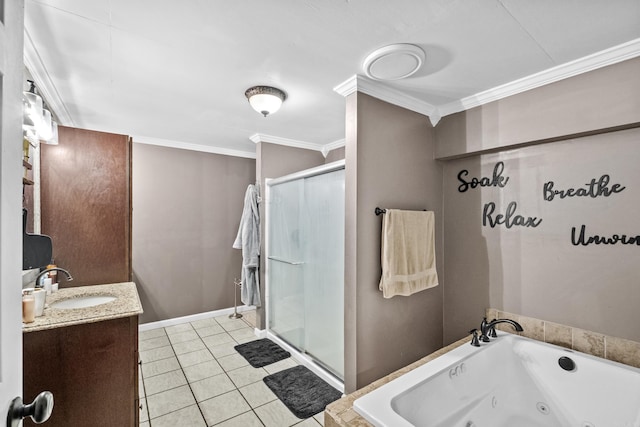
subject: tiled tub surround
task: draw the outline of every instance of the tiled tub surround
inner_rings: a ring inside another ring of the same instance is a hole
[[[34,323],[23,324],[23,332],[31,332],[81,324],[90,323],[132,316],[141,314],[143,310],[140,302],[135,283],[130,282],[109,284],[64,288],[46,297],[45,308],[42,316],[36,317]],[[53,303],[68,299],[85,297],[87,296],[112,296],[117,299],[107,303],[85,308],[67,309],[50,308]]]
[[[302,427],[319,427],[323,425],[324,413],[305,420],[296,418],[262,381],[265,376],[299,364],[292,357],[261,368],[254,368],[234,349],[236,345],[257,339],[251,322],[255,317],[255,311],[245,311],[242,319],[231,319],[225,315],[139,332],[139,351],[141,362],[139,374],[139,391],[141,406],[140,427],[173,427],[177,426],[200,427],[210,426],[233,427],[284,427],[296,425]]]
[[[600,334],[580,329],[493,309],[487,309],[486,313],[489,320],[496,318],[508,318],[519,322],[523,327],[524,331],[521,335],[540,341],[549,343],[640,368],[640,343]],[[470,343],[470,337],[465,337],[399,370],[394,372],[351,394],[327,406],[325,413],[325,427],[359,427],[371,425],[353,409],[353,402],[360,397],[378,388],[396,378],[456,348]],[[509,325],[499,324],[497,329],[515,333]]]
[[[520,323],[524,330],[520,335],[537,340],[571,349],[635,367],[640,368],[640,343],[620,338],[605,335],[581,329],[498,310],[489,308],[486,312],[487,319],[491,320],[495,318],[506,318],[514,320]],[[509,325],[499,324],[496,329],[513,332]]]

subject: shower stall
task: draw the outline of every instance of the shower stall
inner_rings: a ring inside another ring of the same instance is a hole
[[[266,247],[267,251],[266,290],[266,311],[268,334],[292,347],[311,369],[320,366],[326,379],[327,374],[342,383],[344,376],[344,234],[345,212],[344,160],[267,181]]]

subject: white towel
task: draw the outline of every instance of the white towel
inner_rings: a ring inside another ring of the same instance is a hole
[[[381,246],[381,253],[382,275],[379,286],[384,298],[390,298],[396,295],[406,296],[438,285],[438,280],[436,268],[435,249],[434,213],[430,211],[404,211],[392,209],[387,209],[383,218]]]
[[[233,244],[233,248],[242,249],[243,263],[241,273],[241,300],[245,305],[261,306],[258,269],[259,265],[260,245],[260,220],[258,206],[258,193],[257,189],[254,185],[250,184],[245,193],[244,206],[237,236]]]

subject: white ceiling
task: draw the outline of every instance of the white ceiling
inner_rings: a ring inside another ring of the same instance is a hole
[[[319,147],[344,138],[344,98],[332,89],[362,71],[362,61],[372,50],[394,43],[413,43],[427,52],[426,66],[409,78],[380,86],[445,112],[473,95],[627,42],[640,39],[640,0],[238,0],[227,2],[208,0],[25,0],[25,62],[63,125],[133,135],[135,140],[252,156],[256,145],[248,138],[257,133],[266,141],[271,136]],[[252,85],[271,85],[283,89],[289,96],[280,111],[266,119],[251,109],[243,92]]]

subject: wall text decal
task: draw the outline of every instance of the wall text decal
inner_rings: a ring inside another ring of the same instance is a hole
[[[615,193],[620,193],[626,188],[616,183],[609,188],[610,176],[607,174],[603,174],[597,181],[595,178],[591,179],[590,183],[585,184],[586,187],[577,189],[571,188],[564,190],[554,190],[555,183],[551,181],[546,182],[543,186],[543,199],[546,201],[553,201],[556,197],[563,199],[567,197],[588,197],[595,198],[603,196],[604,197],[608,197]]]
[[[542,186],[543,200],[548,201],[567,198],[582,197],[590,198],[609,197],[625,190],[626,186],[619,183],[611,183],[611,178],[609,174],[603,174],[598,178],[594,178],[578,188],[555,189],[555,181],[548,181]],[[524,216],[517,213],[518,205],[516,201],[511,201],[504,212],[496,212],[497,207],[495,202],[489,202],[484,204],[482,215],[482,225],[492,227],[503,226],[509,229],[513,227],[537,227],[543,222],[542,218],[531,216]],[[592,235],[588,236],[586,232],[586,226],[582,225],[579,230],[575,227],[571,227],[571,242],[573,246],[604,245],[633,245],[640,246],[640,235],[613,234],[609,236]],[[457,176],[459,183],[458,190],[461,194],[477,187],[495,187],[504,188],[509,180],[509,176],[504,176],[505,168],[504,162],[500,161],[494,165],[492,176],[488,177],[484,176],[467,178],[470,172],[466,169],[461,170]]]
[[[483,212],[483,226],[487,226],[487,222],[491,228],[495,228],[496,225],[503,225],[508,229],[514,226],[535,227],[539,226],[542,221],[542,218],[532,217],[524,217],[518,214],[515,214],[517,207],[517,202],[510,202],[507,207],[505,214],[498,214],[494,217],[493,215],[496,208],[495,202],[489,202],[484,205]]]
[[[463,170],[458,173],[457,177],[461,184],[458,188],[458,192],[466,192],[469,188],[484,187],[505,187],[510,177],[501,176],[504,170],[504,163],[500,160],[494,167],[493,173],[492,177],[484,177],[478,178],[474,177],[469,181],[467,181],[463,178],[469,174],[469,170]]]
[[[591,244],[600,245],[614,245],[619,243],[626,245],[634,245],[640,246],[640,235],[632,236],[614,234],[609,237],[605,237],[597,235],[586,237],[585,232],[586,226],[582,225],[578,236],[576,238],[576,227],[572,227],[571,234],[571,241],[574,246],[586,246]]]

